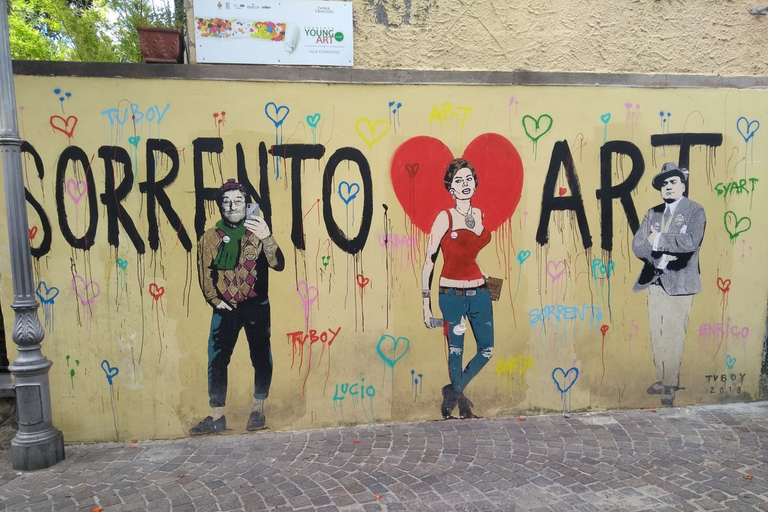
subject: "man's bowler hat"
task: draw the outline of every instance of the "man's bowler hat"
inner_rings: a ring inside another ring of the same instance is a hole
[[[652,186],[657,190],[661,189],[665,180],[672,176],[679,176],[684,183],[687,182],[689,172],[688,169],[680,168],[673,162],[664,163],[660,171],[652,180]]]

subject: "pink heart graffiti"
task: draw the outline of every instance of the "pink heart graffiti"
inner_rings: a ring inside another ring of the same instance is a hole
[[[547,272],[551,278],[553,283],[559,279],[564,273],[566,269],[566,265],[565,261],[549,261],[547,267]]]
[[[68,179],[66,185],[67,193],[76,205],[80,202],[85,195],[87,191],[87,183],[83,180]]]
[[[74,275],[72,281],[72,287],[75,292],[77,297],[82,305],[91,305],[100,293],[100,285],[94,281],[86,282],[80,275]],[[78,287],[78,283],[82,283],[83,294],[82,296]]]
[[[310,286],[307,282],[302,280],[298,282],[297,287],[297,291],[300,297],[305,308],[309,308],[317,299],[319,294],[318,289],[314,286]]]

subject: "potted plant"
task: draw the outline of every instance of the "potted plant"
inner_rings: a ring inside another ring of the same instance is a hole
[[[120,35],[123,47],[140,48],[141,56],[146,63],[184,63],[184,41],[182,35],[185,25],[186,18],[182,0],[174,0],[173,10],[168,2],[159,5],[151,0],[112,0],[114,10],[119,13],[124,28]],[[137,55],[135,60],[139,60]]]

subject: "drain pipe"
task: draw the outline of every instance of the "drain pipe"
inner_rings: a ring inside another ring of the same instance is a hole
[[[28,223],[23,180],[20,149],[22,141],[19,137],[9,38],[7,10],[7,0],[0,0],[0,145],[5,193],[8,237],[14,298],[11,308],[16,312],[11,338],[18,346],[18,356],[9,367],[14,379],[18,416],[18,432],[11,442],[12,467],[17,470],[33,470],[47,468],[64,459],[64,443],[62,433],[53,426],[51,408],[50,387],[48,371],[52,364],[42,353],[40,345],[45,335],[37,314],[39,305],[36,299],[28,231]]]

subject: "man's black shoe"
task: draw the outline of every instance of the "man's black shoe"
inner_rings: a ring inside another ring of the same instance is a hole
[[[195,436],[221,432],[226,430],[226,421],[225,416],[221,416],[218,420],[213,420],[212,416],[208,416],[189,430],[189,436]]]
[[[260,430],[266,428],[266,422],[265,415],[261,412],[257,411],[253,411],[251,414],[247,423],[246,430],[249,431],[255,431]]]

